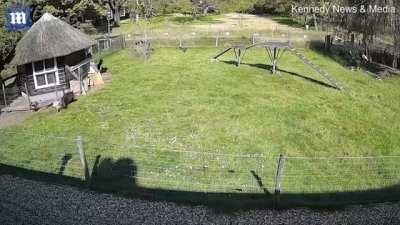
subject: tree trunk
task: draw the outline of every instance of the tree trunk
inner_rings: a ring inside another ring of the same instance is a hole
[[[116,6],[114,10],[114,20],[115,26],[119,27],[120,25],[120,9],[119,5],[116,4]]]
[[[394,17],[393,29],[394,45],[394,56],[393,67],[396,68],[400,65],[398,65],[398,60],[400,56],[399,53],[400,55],[400,1],[396,0],[397,1],[394,1],[396,9],[397,9],[395,14]]]
[[[400,27],[400,18],[397,19],[398,24],[395,25],[398,27],[395,27],[394,36],[394,55],[393,66],[394,68],[398,68],[398,61],[400,54],[400,34],[399,34],[395,32],[399,32],[396,28]]]
[[[331,49],[332,43],[332,40],[331,35],[327,35],[325,38],[325,49],[328,53]]]
[[[319,30],[318,27],[318,23],[317,18],[315,13],[314,12],[313,17],[315,30],[318,31]]]
[[[355,34],[353,33],[351,33],[351,43],[354,47],[355,41]]]
[[[364,32],[363,37],[363,45],[365,52],[365,56],[369,59],[367,60],[371,60],[368,48],[368,38],[366,34]]]

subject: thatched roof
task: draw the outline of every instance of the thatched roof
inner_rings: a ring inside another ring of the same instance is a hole
[[[18,43],[16,49],[16,54],[11,63],[13,65],[21,65],[32,62],[45,59],[50,58],[68,55],[72,53],[89,47],[95,43],[90,37],[72,26],[46,12],[30,29]]]

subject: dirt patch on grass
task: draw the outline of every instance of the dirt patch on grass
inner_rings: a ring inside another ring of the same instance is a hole
[[[280,24],[273,20],[267,17],[258,15],[244,14],[234,13],[230,13],[219,19],[221,23],[208,24],[206,25],[202,24],[196,25],[191,26],[200,30],[207,30],[213,32],[217,32],[223,30],[239,30],[244,29],[256,31],[277,30],[283,31],[302,32],[304,31],[301,29],[290,27],[286,25]]]

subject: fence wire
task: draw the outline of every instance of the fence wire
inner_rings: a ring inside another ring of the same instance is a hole
[[[241,30],[221,30],[217,31],[213,30],[197,30],[195,29],[181,30],[172,29],[160,30],[155,30],[151,29],[143,30],[139,30],[134,32],[108,37],[103,37],[96,39],[97,43],[91,47],[94,54],[105,52],[116,51],[125,48],[133,48],[142,42],[149,42],[153,48],[177,48],[181,47],[188,48],[215,47],[225,47],[230,44],[235,43],[254,44],[269,41],[291,42],[303,45],[308,43],[313,40],[323,40],[323,34],[312,32],[291,32],[286,29],[279,29],[277,28],[263,31]]]
[[[20,95],[20,91],[17,85],[17,81],[16,77],[11,77],[13,78],[8,79],[3,86],[0,82],[0,109],[10,104],[13,100],[17,99]]]
[[[241,41],[246,40],[250,42],[261,41],[280,41],[307,42],[317,40],[323,41],[325,33],[323,32],[317,32],[296,30],[288,29],[284,27],[272,27],[269,29],[250,29],[252,28],[243,29],[236,27],[222,29],[210,26],[209,28],[204,27],[200,29],[196,28],[187,28],[165,27],[161,29],[149,27],[143,27],[132,32],[125,34],[126,40],[142,40],[144,39],[153,41],[155,47],[168,47],[175,46],[181,40],[191,42],[190,46],[197,47],[219,47],[223,46],[224,40]]]
[[[375,157],[319,157],[314,158],[304,157],[285,157],[284,169],[282,178],[281,189],[281,193],[313,193],[348,192],[372,190],[382,188],[389,188],[399,184],[400,180],[400,156],[377,156]]]
[[[66,138],[61,136],[30,134],[22,132],[18,133],[12,132],[0,131],[0,163],[10,166],[13,166],[40,172],[55,174],[83,179],[83,171],[76,145],[76,140],[72,138]]]
[[[175,138],[167,139],[143,136],[127,140],[125,144],[119,143],[114,145],[96,144],[86,140],[85,148],[89,161],[89,166],[93,171],[92,176],[96,179],[106,179],[108,183],[117,184],[127,183],[129,188],[139,187],[181,191],[215,193],[244,193],[271,194],[279,187],[279,193],[285,198],[285,194],[293,194],[298,197],[309,194],[323,194],[360,193],[377,190],[386,195],[364,195],[377,201],[382,197],[392,197],[399,193],[400,169],[400,156],[346,157],[295,157],[285,156],[278,162],[275,157],[256,153],[243,154],[238,150],[228,149],[212,150],[196,145],[194,140],[189,144]],[[76,138],[57,135],[0,131],[0,164],[24,168],[30,170],[84,179],[84,174],[78,151]],[[281,178],[277,179],[279,173]],[[281,171],[277,173],[280,167]]]
[[[272,183],[262,181],[269,169],[266,163],[267,156],[259,155],[252,155],[228,154],[208,152],[198,152],[185,150],[171,149],[147,149],[138,146],[125,151],[120,151],[116,152],[110,157],[113,161],[111,166],[106,164],[111,160],[105,155],[98,166],[97,175],[104,178],[123,176],[134,180],[136,184],[144,187],[199,192],[217,192],[228,193],[232,192],[255,193],[264,193],[268,187],[272,187]],[[131,170],[120,169],[118,165],[123,165],[130,159],[129,163]],[[117,174],[122,171],[124,174]]]

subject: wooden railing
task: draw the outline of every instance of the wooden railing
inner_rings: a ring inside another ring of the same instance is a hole
[[[70,72],[72,72],[72,73],[77,80],[78,78],[78,80],[83,78],[86,77],[89,71],[90,67],[91,58],[87,58],[89,59],[86,59],[74,66],[70,67],[69,68]]]
[[[86,91],[84,86],[83,79],[87,76],[90,69],[90,67],[91,59],[90,58],[83,60],[83,61],[76,65],[71,67],[67,66],[65,66],[65,70],[66,74],[70,75],[80,82],[80,93],[82,94],[86,94]]]

